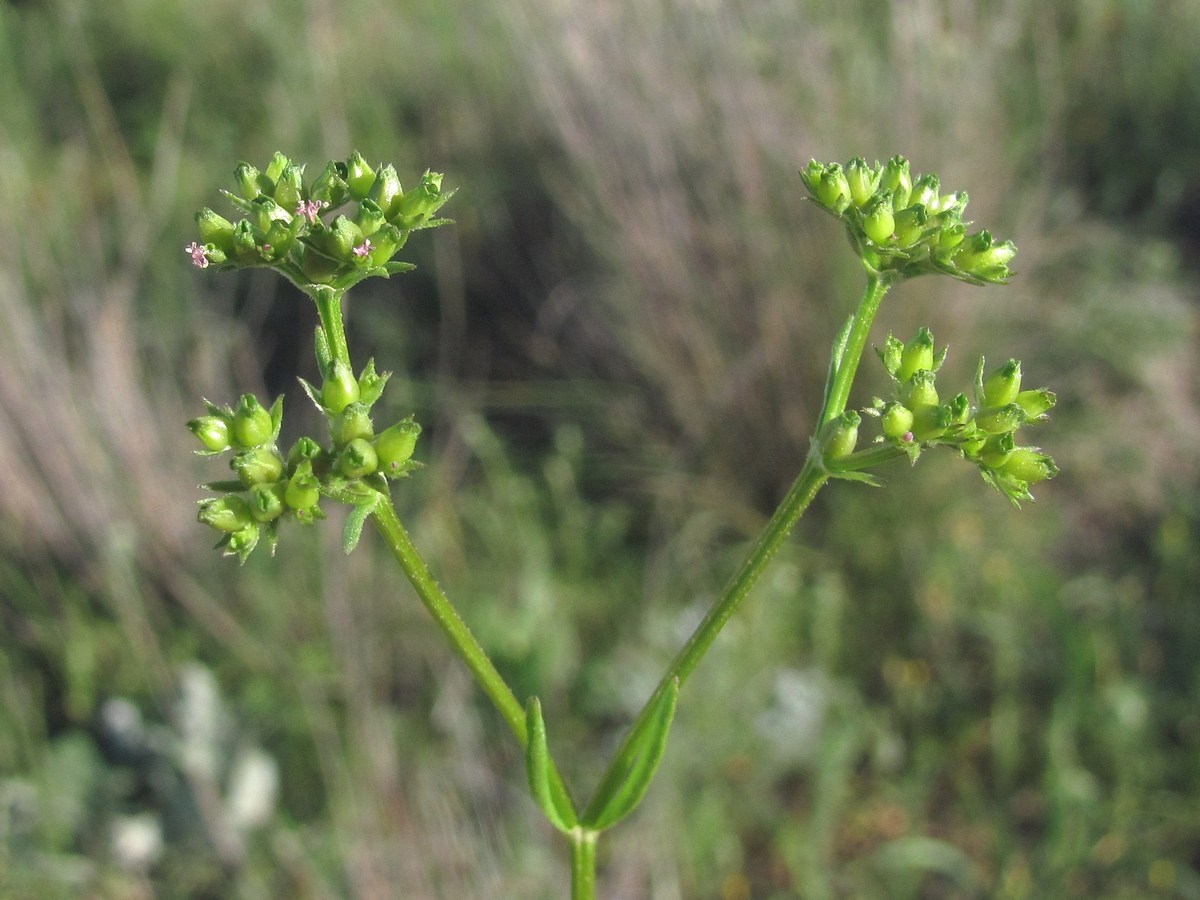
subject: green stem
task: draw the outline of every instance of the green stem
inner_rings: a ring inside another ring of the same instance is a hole
[[[320,319],[333,359],[350,367],[350,357],[344,329],[341,303],[344,292],[325,285],[313,286],[311,295],[315,301]]]
[[[528,743],[527,721],[523,707],[434,578],[399,519],[389,496],[382,494],[372,513],[378,530],[427,609],[508,725],[523,749]],[[555,763],[550,759],[550,786],[562,805],[575,808]]]
[[[818,424],[817,435],[824,425],[841,414],[845,409],[860,360],[867,343],[871,327],[880,304],[890,285],[882,276],[871,275],[853,317],[852,324],[845,346],[839,357],[831,361],[832,377],[828,394]]]
[[[572,900],[596,900],[596,854],[599,832],[579,826],[572,830],[569,835],[571,843]]]
[[[677,678],[681,687],[763,573],[785,539],[831,475],[816,451],[814,447],[796,479],[733,578],[679,653],[634,722],[600,782],[593,800],[607,793],[613,781],[622,777],[626,759],[638,735],[648,724],[657,700]],[[871,275],[850,324],[844,345],[839,348],[830,364],[829,387],[816,433],[829,421],[844,412],[853,381],[876,314],[890,283],[881,277]],[[899,454],[888,448],[887,459]]]
[[[526,720],[524,709],[463,620],[439,586],[413,544],[406,530],[400,522],[389,498],[383,497],[376,506],[372,515],[381,534],[425,606],[505,720],[523,748],[527,740]]]

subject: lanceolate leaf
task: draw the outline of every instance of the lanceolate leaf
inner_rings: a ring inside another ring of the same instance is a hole
[[[545,724],[542,716],[539,699],[531,697],[526,705],[527,744],[526,749],[526,769],[531,793],[548,820],[560,831],[568,834],[578,823],[577,816],[568,799],[560,792],[553,790],[551,783],[551,769]]]
[[[372,497],[354,506],[347,517],[343,531],[343,549],[346,554],[350,554],[356,547],[360,539],[364,523],[369,516],[374,510],[380,495],[372,491]]]
[[[658,698],[651,713],[618,759],[614,760],[580,820],[584,826],[599,831],[609,828],[634,810],[644,797],[655,774],[665,749],[678,695],[679,685],[676,678]]]

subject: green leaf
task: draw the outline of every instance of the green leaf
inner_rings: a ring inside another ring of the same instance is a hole
[[[343,550],[348,555],[355,549],[360,540],[364,524],[366,520],[374,510],[380,499],[380,495],[372,491],[372,497],[366,501],[356,504],[350,512],[346,520],[343,531]]]
[[[551,769],[546,730],[538,698],[532,696],[526,704],[526,725],[527,731],[526,764],[529,786],[535,800],[551,824],[563,833],[569,833],[578,823],[577,815],[565,793],[553,789],[551,779]]]
[[[610,765],[598,789],[581,818],[581,824],[597,831],[609,828],[634,810],[644,797],[656,772],[665,749],[678,698],[679,683],[676,677],[654,702],[652,710],[619,756]]]
[[[823,398],[826,405],[832,390],[837,374],[841,369],[843,358],[851,330],[854,323],[854,316],[850,315],[843,327],[836,337],[832,347],[831,360]]]

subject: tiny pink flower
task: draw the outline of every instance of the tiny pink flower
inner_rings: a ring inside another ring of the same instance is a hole
[[[185,248],[185,252],[191,255],[193,265],[203,269],[210,265],[205,247],[193,241],[192,243]]]
[[[906,443],[912,443],[914,440],[914,436],[912,432],[905,432],[902,436],[902,441]]]
[[[309,200],[305,201],[301,200],[297,206],[296,213],[306,218],[310,225],[316,222],[319,212],[328,205],[325,201],[321,201]]]
[[[360,258],[365,258],[375,246],[366,238],[363,243],[352,248],[354,254]]]

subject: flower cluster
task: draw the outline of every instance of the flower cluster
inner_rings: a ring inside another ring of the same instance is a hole
[[[274,552],[279,522],[288,517],[306,525],[325,516],[319,505],[322,493],[334,492],[344,496],[387,489],[385,479],[406,477],[421,465],[411,459],[421,427],[409,416],[376,435],[369,410],[381,394],[389,374],[376,374],[371,362],[358,378],[337,366],[320,391],[303,381],[306,391],[330,419],[330,442],[325,448],[309,436],[298,439],[284,456],[277,445],[282,419],[282,397],[268,410],[251,394],[244,395],[235,410],[205,402],[209,413],[186,423],[206,449],[197,452],[204,456],[233,451],[230,466],[237,478],[208,484],[203,487],[223,495],[200,501],[198,520],[223,534],[218,546],[244,561],[261,540]]]
[[[907,158],[895,156],[885,164],[868,164],[859,156],[844,164],[812,161],[800,175],[814,201],[842,221],[860,258],[871,273],[900,279],[938,271],[973,284],[1002,283],[1011,276],[1008,266],[1017,250],[1011,241],[997,242],[986,229],[968,235],[963,213],[967,204],[966,192],[941,194],[939,178],[932,173],[913,178]]]
[[[936,374],[945,358],[945,348],[935,354],[934,339],[928,328],[922,328],[907,344],[890,334],[878,352],[895,388],[893,400],[877,399],[867,413],[878,418],[883,435],[877,439],[902,450],[915,460],[924,446],[941,445],[953,446],[978,467],[984,479],[1015,502],[1033,499],[1028,487],[1055,476],[1059,472],[1052,459],[1036,447],[1016,446],[1015,433],[1026,424],[1045,420],[1056,399],[1049,389],[1021,390],[1022,373],[1019,361],[1012,359],[985,376],[985,363],[981,357],[975,378],[974,404],[965,393],[957,393],[947,402],[942,402],[936,384]]]
[[[392,260],[412,231],[443,225],[447,220],[432,217],[454,192],[441,192],[442,174],[426,171],[419,183],[405,192],[392,164],[372,168],[357,151],[345,161],[330,161],[312,183],[304,184],[304,168],[277,151],[264,171],[244,162],[235,169],[236,190],[222,193],[243,216],[235,224],[207,207],[196,214],[201,241],[189,244],[184,250],[199,268],[215,265],[227,268],[271,265],[299,285],[328,284],[342,291],[368,276],[393,274],[413,268],[410,264]],[[351,204],[343,215],[334,213],[345,204]]]

